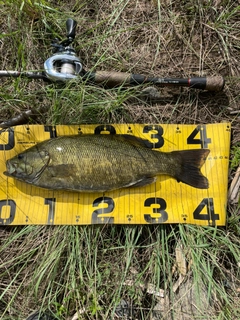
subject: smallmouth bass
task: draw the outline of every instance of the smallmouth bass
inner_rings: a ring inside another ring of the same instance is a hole
[[[200,171],[210,151],[207,149],[197,149],[167,152],[156,151],[146,147],[144,140],[131,135],[107,134],[85,134],[79,135],[62,136],[41,142],[12,158],[7,161],[5,175],[39,187],[54,190],[65,190],[81,192],[103,192],[128,187],[140,187],[156,182],[156,175],[168,175],[180,182],[184,183],[196,188],[205,189],[209,187],[208,180]]]

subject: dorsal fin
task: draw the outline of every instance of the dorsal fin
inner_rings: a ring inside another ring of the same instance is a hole
[[[123,138],[132,144],[132,145],[139,146],[143,147],[148,148],[147,144],[146,144],[145,140],[142,139],[142,138],[127,134],[124,134],[120,135],[116,135]]]

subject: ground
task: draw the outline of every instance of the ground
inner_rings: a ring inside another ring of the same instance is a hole
[[[42,0],[36,1],[9,0],[0,2],[0,11],[3,21],[0,27],[0,70],[42,70],[44,61],[52,54],[50,44],[54,38],[65,38],[65,20],[70,17],[76,20],[78,24],[74,47],[86,70],[110,70],[164,77],[192,77],[222,75],[226,81],[222,92],[210,92],[184,88],[158,88],[158,97],[154,99],[144,98],[140,87],[123,90],[115,88],[110,90],[90,84],[78,82],[64,87],[39,81],[20,79],[1,78],[0,107],[0,121],[5,121],[31,109],[35,116],[29,122],[53,125],[57,124],[114,123],[168,123],[201,124],[230,122],[232,128],[231,151],[231,161],[229,173],[229,187],[234,177],[239,163],[240,123],[240,65],[239,61],[240,51],[240,0],[142,0],[48,1]],[[34,310],[47,309],[59,319],[96,319],[226,319],[240,319],[239,298],[240,288],[239,203],[229,203],[227,209],[227,226],[222,228],[177,225],[96,227],[74,226],[54,227],[48,226],[0,227],[0,319],[23,319]]]

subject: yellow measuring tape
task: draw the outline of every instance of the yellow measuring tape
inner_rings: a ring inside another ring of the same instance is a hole
[[[148,224],[171,223],[188,223],[202,225],[226,225],[226,214],[230,141],[230,133],[231,129],[229,123],[220,123],[218,124],[198,125],[164,124],[145,125],[141,124],[91,125],[67,125],[48,126],[38,125],[18,126],[1,133],[0,142],[0,225],[27,225],[31,224],[54,225],[65,225],[110,224]],[[148,140],[148,147],[164,152],[176,150],[208,148],[210,152],[201,170],[209,181],[209,189],[197,189],[182,183],[178,183],[175,179],[164,176],[159,176],[156,182],[148,186],[124,189],[103,193],[83,193],[45,190],[3,175],[6,170],[6,160],[23,151],[41,141],[63,135],[71,135],[76,133],[107,134],[130,134]]]

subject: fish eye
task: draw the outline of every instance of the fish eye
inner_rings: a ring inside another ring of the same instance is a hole
[[[20,154],[16,157],[20,160],[23,159],[24,155],[23,157],[23,154]]]

